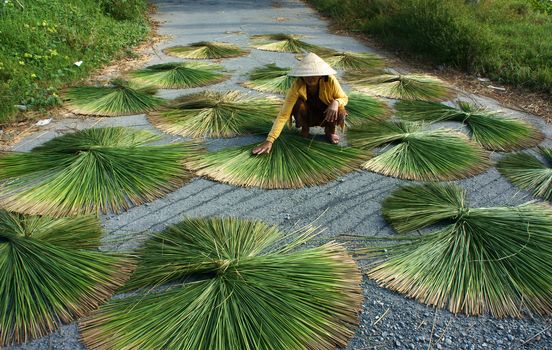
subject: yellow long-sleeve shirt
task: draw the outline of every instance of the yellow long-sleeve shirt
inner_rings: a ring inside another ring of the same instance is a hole
[[[298,99],[301,98],[306,101],[307,97],[306,83],[301,79],[297,79],[287,93],[283,106],[280,111],[266,140],[272,142],[274,142],[279,136],[284,126],[290,119],[293,108]],[[328,105],[332,103],[335,99],[338,103],[340,108],[343,108],[348,102],[348,97],[344,92],[335,76],[329,76],[327,80],[323,78],[320,80],[319,87],[319,97],[321,101]]]

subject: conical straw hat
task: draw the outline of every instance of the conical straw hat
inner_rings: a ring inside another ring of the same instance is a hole
[[[325,61],[315,54],[311,52],[304,56],[304,57],[287,75],[295,77],[320,76],[333,75],[337,72],[329,66]]]

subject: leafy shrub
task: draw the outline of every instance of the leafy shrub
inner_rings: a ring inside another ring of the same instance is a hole
[[[438,63],[449,63],[461,68],[468,69],[474,65],[478,57],[490,54],[492,50],[492,46],[489,36],[486,31],[472,26],[460,1],[454,0],[445,2],[438,0],[405,0],[390,13],[386,12],[388,17],[386,21],[370,21],[365,24],[364,30],[383,36],[384,40],[389,43],[393,43],[402,49],[417,53],[428,54]]]
[[[346,28],[367,33],[391,48],[426,58],[438,64],[446,64],[489,77],[500,82],[509,83],[538,91],[552,93],[552,40],[545,40],[552,32],[552,17],[542,13],[551,13],[552,0],[483,0],[476,1],[458,0],[441,1],[434,0],[310,0],[320,11],[332,17],[340,24]]]
[[[103,11],[114,18],[120,20],[130,20],[138,18],[142,16],[146,10],[147,6],[146,1],[142,0],[103,0],[102,3]]]
[[[549,14],[552,15],[552,1],[550,0],[529,0],[532,5],[533,5],[535,9],[545,14]]]

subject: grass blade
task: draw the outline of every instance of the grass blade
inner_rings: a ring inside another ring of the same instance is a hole
[[[351,126],[356,127],[364,125],[366,123],[387,119],[391,116],[392,112],[390,107],[383,101],[363,93],[357,92],[352,92],[348,94],[349,101],[346,107],[349,114],[346,119],[346,122]]]
[[[374,54],[368,53],[360,53],[347,51],[343,52],[333,51],[335,52],[322,53],[320,57],[326,61],[331,66],[336,69],[339,69],[347,71],[360,71],[364,72],[381,70],[384,65],[384,60]]]
[[[349,72],[345,74],[344,79],[353,85],[357,90],[368,93],[389,98],[404,100],[413,100],[436,101],[446,100],[450,98],[454,95],[453,89],[443,81],[437,78],[428,75],[418,74],[407,74],[403,75],[387,74],[375,76],[371,76],[363,72]]]
[[[460,215],[455,216],[452,223],[439,230],[420,236],[410,236],[382,247],[359,247],[357,253],[360,258],[371,262],[367,274],[381,285],[404,294],[421,302],[441,308],[448,308],[451,312],[472,315],[490,313],[496,317],[521,317],[523,308],[542,315],[552,314],[552,222],[552,210],[549,206],[540,204],[529,204],[516,207],[463,208]],[[440,207],[442,203],[459,200],[453,197],[459,193],[453,186],[440,188],[441,199],[437,192],[427,197],[429,186],[402,190],[403,200],[408,193],[405,204],[413,212],[416,206],[427,212]],[[418,222],[410,227],[422,226],[428,223],[419,216],[413,217],[407,213],[396,212],[396,221],[403,215]],[[422,198],[411,198],[420,193],[429,201],[427,207],[423,209]],[[396,197],[393,210],[398,210],[400,199]],[[389,244],[394,238],[382,239]],[[442,218],[448,216],[446,206]],[[435,214],[434,219],[440,219]]]
[[[288,76],[290,68],[283,68],[279,67],[274,64],[269,64],[255,69],[249,74],[249,80],[243,83],[242,86],[264,92],[284,94],[291,88],[296,78]]]
[[[332,50],[307,43],[301,40],[302,36],[300,35],[295,35],[279,33],[278,34],[256,35],[251,36],[251,39],[255,42],[256,46],[255,48],[260,50],[281,52],[296,53],[302,53],[306,51],[315,53],[319,55]]]
[[[160,137],[145,131],[138,131],[119,127],[89,129],[66,135],[51,140],[27,153],[9,153],[0,157],[0,202],[6,209],[31,214],[38,214],[56,216],[118,212],[157,198],[177,188],[192,176],[183,167],[183,159],[192,152],[196,154],[199,148],[193,143],[175,143],[160,145],[148,145],[152,142],[158,141]]]
[[[542,198],[548,201],[552,201],[552,149],[548,148],[540,148],[540,152],[544,159],[544,163],[539,160],[534,156],[527,153],[519,153],[507,155],[498,162],[497,168],[501,174],[505,177],[513,184],[523,189],[531,192],[533,196]]]
[[[214,92],[206,91],[177,98],[165,109],[149,114],[149,119],[155,126],[168,133],[192,138],[215,137],[234,137],[240,135],[260,132],[264,132],[270,128],[281,104],[279,100],[271,98],[256,98],[237,91]]]
[[[452,185],[444,185],[429,183],[424,185],[414,186],[404,186],[399,188],[386,198],[382,204],[382,213],[387,222],[399,233],[406,233],[426,227],[439,221],[458,218],[464,212],[466,204],[465,201],[466,192],[459,187]]]
[[[418,101],[401,101],[396,106],[399,116],[403,119],[417,121],[429,121],[433,122],[440,121],[449,120],[461,122],[470,129],[472,138],[483,147],[490,150],[501,151],[508,151],[532,147],[538,145],[544,137],[542,133],[529,123],[518,119],[510,118],[505,117],[498,112],[492,111],[463,102],[458,102],[457,108],[438,103]]]
[[[361,279],[355,263],[342,246],[332,242],[316,248],[288,251],[279,231],[263,224],[244,220],[211,218],[207,219],[189,219],[158,235],[144,249],[144,263],[141,272],[152,272],[144,281],[149,281],[165,267],[184,275],[199,272],[210,273],[206,279],[176,286],[160,292],[146,292],[134,297],[111,301],[90,318],[81,323],[83,340],[88,347],[96,349],[174,349],[178,350],[227,349],[308,349],[315,343],[317,349],[333,349],[346,346],[358,321],[358,313],[362,304]],[[160,282],[171,278],[167,274],[161,273]],[[280,249],[269,249],[270,245],[284,246]],[[174,258],[177,264],[170,264],[170,258]]]
[[[401,122],[379,122],[367,123],[361,127],[349,130],[348,138],[354,148],[369,149],[390,143],[390,148],[363,164],[363,168],[385,175],[403,179],[423,181],[436,181],[453,180],[473,176],[487,169],[490,165],[489,155],[476,144],[470,141],[465,135],[450,129],[424,130],[419,130],[421,125]]]
[[[164,104],[166,100],[154,96],[155,91],[151,87],[141,88],[132,87],[128,82],[118,79],[111,81],[111,85],[103,86],[85,86],[68,88],[63,95],[64,102],[67,109],[76,114],[106,116],[117,116],[138,114],[154,110]]]
[[[270,153],[256,156],[251,154],[252,147],[251,145],[223,150],[202,155],[187,162],[187,166],[201,176],[205,176],[214,180],[239,186],[250,187],[258,187],[270,189],[283,188],[298,188],[320,184],[328,182],[356,169],[362,162],[369,158],[370,154],[349,148],[344,148],[322,142],[304,139],[293,133],[283,133],[274,143]]]
[[[238,259],[244,259],[262,254],[285,234],[281,231],[260,221],[211,218],[204,219],[188,219],[171,226],[153,236],[140,251],[140,263],[129,282],[125,286],[126,291],[151,286],[153,287],[176,281],[181,281],[191,274],[198,273],[207,273],[227,268],[228,261]]]
[[[71,219],[54,219],[43,217],[33,217],[0,211],[0,346],[7,346],[37,338],[54,331],[62,324],[83,316],[96,308],[124,283],[132,266],[132,261],[125,257],[101,253],[91,250],[97,248],[102,229],[98,220],[90,217]]]
[[[203,62],[171,62],[162,64],[152,65],[147,67],[130,73],[129,75],[134,83],[157,88],[170,89],[193,88],[219,83],[230,77],[221,73],[222,66]]]
[[[217,59],[238,57],[246,55],[250,52],[232,44],[221,42],[212,42],[200,41],[202,42],[197,42],[184,46],[175,46],[162,50],[165,54],[181,58],[194,59]]]

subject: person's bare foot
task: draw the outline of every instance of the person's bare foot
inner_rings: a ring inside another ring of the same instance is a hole
[[[339,136],[335,133],[326,133],[326,137],[331,144],[337,144],[341,141],[340,140]]]
[[[330,126],[326,126],[325,129],[325,133],[326,137],[331,144],[338,144],[340,140],[339,136],[336,133],[336,129],[334,125]]]

